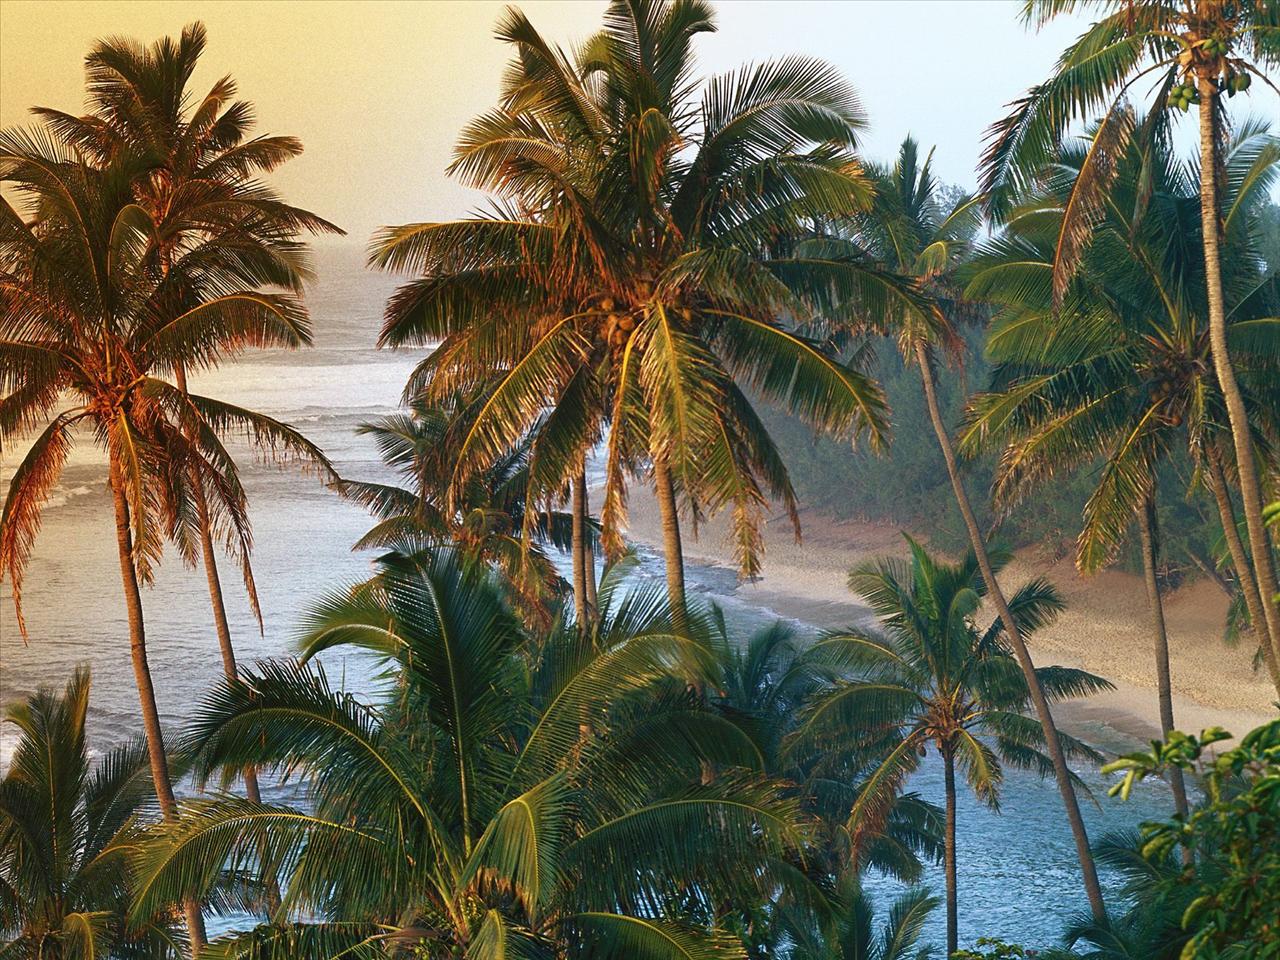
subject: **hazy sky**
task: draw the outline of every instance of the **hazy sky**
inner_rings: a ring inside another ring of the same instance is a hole
[[[26,109],[35,103],[78,112],[83,103],[82,57],[97,36],[123,34],[149,41],[198,17],[207,24],[210,40],[193,87],[202,92],[221,74],[231,73],[258,109],[260,132],[301,136],[307,152],[274,175],[289,201],[315,209],[362,241],[380,224],[457,217],[473,204],[475,196],[443,175],[455,137],[462,124],[494,103],[506,50],[491,34],[504,2],[347,2],[343,0],[226,0],[126,2],[119,0],[0,0],[0,126],[26,123]],[[936,167],[943,179],[971,187],[983,131],[1011,101],[1050,69],[1058,53],[1085,26],[1082,20],[1056,22],[1038,35],[1018,23],[1016,0],[863,0],[859,2],[781,2],[718,0],[718,32],[699,39],[700,60],[709,73],[788,53],[814,54],[838,65],[859,91],[871,122],[864,152],[872,158],[887,159],[907,132],[937,149]],[[600,0],[528,0],[519,4],[547,36],[567,44],[599,25]]]

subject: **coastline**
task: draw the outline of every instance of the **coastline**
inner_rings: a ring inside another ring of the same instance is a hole
[[[1054,708],[1064,729],[1110,751],[1121,752],[1160,735],[1146,592],[1141,577],[1113,570],[1085,579],[1076,572],[1070,558],[1050,563],[1023,550],[1006,569],[1003,579],[1015,586],[1037,576],[1047,576],[1062,593],[1067,607],[1056,622],[1037,633],[1029,646],[1035,661],[1087,669],[1111,681],[1116,689]],[[788,520],[775,517],[767,528],[763,576],[753,582],[740,582],[734,597],[782,616],[825,628],[870,622],[873,614],[845,584],[849,568],[878,556],[907,554],[901,531],[891,524],[834,520],[811,511],[801,511],[803,543],[796,543]],[[1221,639],[1228,601],[1214,584],[1199,580],[1165,596],[1176,726],[1191,733],[1217,724],[1238,736],[1274,717],[1274,692],[1264,672],[1253,672],[1247,645],[1229,646]],[[715,517],[684,543],[686,562],[733,569],[734,563],[724,520]],[[647,489],[638,486],[630,493],[628,537],[661,553],[661,531],[656,504]]]

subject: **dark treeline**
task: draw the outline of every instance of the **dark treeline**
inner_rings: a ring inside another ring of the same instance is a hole
[[[22,627],[22,581],[48,500],[77,442],[104,451],[143,735],[91,759],[85,731],[91,680],[84,671],[5,709],[20,738],[0,787],[0,960],[156,958],[503,960],[903,960],[931,955],[919,934],[930,911],[943,910],[948,957],[1024,957],[1024,947],[983,941],[980,917],[962,919],[961,793],[999,810],[1006,768],[1028,769],[1056,787],[1078,861],[1079,904],[1048,904],[1064,933],[1040,955],[1153,960],[1263,960],[1280,956],[1280,719],[1217,754],[1226,731],[1177,731],[1163,597],[1189,561],[1235,597],[1232,621],[1280,692],[1280,593],[1276,572],[1280,429],[1280,285],[1275,258],[1280,142],[1268,123],[1218,109],[1280,65],[1280,7],[1260,1],[1115,2],[989,133],[974,196],[943,188],[913,140],[885,165],[859,155],[864,116],[852,86],[826,63],[794,55],[703,78],[694,48],[716,17],[702,0],[613,0],[597,33],[570,50],[553,45],[514,7],[497,24],[511,55],[497,106],[462,129],[450,172],[491,202],[465,219],[386,226],[370,240],[370,265],[406,276],[386,305],[378,346],[432,348],[405,385],[405,412],[367,426],[396,483],[352,482],[293,426],[187,389],[187,373],[231,362],[248,349],[308,346],[306,237],[339,229],[273,192],[268,175],[303,149],[294,137],[252,134],[253,110],[228,76],[200,96],[190,86],[206,37],[199,23],[150,45],[104,39],[87,55],[87,113],[36,108],[32,127],[0,131],[0,440],[29,442],[0,515],[0,556]],[[1123,802],[1136,782],[1159,775],[1172,786],[1170,817],[1121,836],[1090,837],[1081,809],[1089,790],[1072,767],[1106,758],[1057,726],[1057,706],[1110,688],[1105,677],[1032,660],[1031,643],[1064,607],[1049,580],[1008,583],[1009,550],[991,535],[1005,515],[1004,538],[1067,552],[1085,574],[1125,561],[1144,573],[1162,739],[1105,765]],[[766,515],[833,506],[815,486],[836,492],[843,510],[926,526],[932,543],[849,572],[879,622],[801,644],[781,623],[744,637],[686,592],[683,539],[704,516],[728,514],[741,575],[760,572]],[[268,462],[298,466],[371,511],[372,576],[317,599],[296,629],[295,657],[240,664],[222,603],[228,559],[257,611],[249,506],[230,440],[241,438]],[[166,556],[204,569],[223,676],[174,731],[160,728],[143,598]],[[653,491],[662,519],[663,588],[631,587],[626,502],[637,485]],[[368,703],[338,687],[316,659],[330,649],[361,650],[387,681]],[[946,781],[941,805],[912,790],[924,757],[936,758]],[[862,883],[870,871],[911,885],[895,904],[871,903]],[[1171,123],[1196,108],[1198,157],[1174,150]],[[1037,26],[1077,4],[1029,1],[1026,18]],[[261,783],[298,783],[297,803],[268,802]],[[604,489],[588,490],[587,458],[605,455]],[[894,437],[892,460],[835,452],[853,440],[881,455]],[[207,918],[231,915],[239,928],[210,939]],[[943,867],[943,890],[919,886],[926,863]],[[1134,80],[1158,79],[1154,103],[1137,103]],[[1109,903],[1098,864],[1125,882]],[[570,555],[567,581],[550,556]]]

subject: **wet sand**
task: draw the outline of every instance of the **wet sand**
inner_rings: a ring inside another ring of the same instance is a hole
[[[1112,570],[1086,579],[1076,572],[1069,558],[1050,563],[1029,551],[1018,556],[1001,577],[1009,589],[1037,576],[1047,576],[1065,597],[1067,608],[1057,621],[1031,638],[1031,652],[1036,661],[1084,668],[1110,680],[1117,689],[1055,709],[1065,728],[1115,750],[1159,735],[1153,646],[1145,587],[1140,577]],[[787,617],[828,628],[871,621],[871,612],[846,586],[849,568],[878,556],[903,555],[908,551],[899,528],[887,524],[838,521],[808,512],[802,514],[803,543],[797,544],[786,518],[776,518],[768,525],[763,577],[738,586],[739,598]],[[1221,639],[1228,601],[1215,584],[1197,581],[1165,596],[1176,726],[1190,732],[1217,725],[1239,735],[1275,716],[1275,693],[1265,672],[1252,670],[1252,652],[1245,644],[1230,647]],[[733,566],[726,524],[718,518],[701,527],[697,541],[686,536],[686,561]],[[646,490],[635,488],[631,497],[629,537],[660,550],[661,537],[656,504]]]

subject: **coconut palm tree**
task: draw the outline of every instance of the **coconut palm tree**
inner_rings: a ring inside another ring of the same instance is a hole
[[[1155,110],[1199,108],[1200,215],[1211,360],[1227,412],[1253,568],[1273,650],[1280,635],[1280,607],[1271,597],[1278,592],[1274,560],[1262,519],[1262,490],[1245,400],[1233,368],[1224,288],[1221,243],[1229,216],[1222,194],[1226,113],[1221,96],[1247,91],[1254,75],[1275,90],[1268,76],[1280,63],[1280,8],[1263,0],[1228,2],[1221,0],[1108,0],[1088,5],[1100,10],[1100,18],[1062,54],[1052,76],[1015,102],[1013,111],[991,128],[982,165],[982,186],[990,210],[998,219],[1008,212],[1013,196],[1051,160],[1073,123],[1100,121],[1061,220],[1053,278],[1055,296],[1062,297],[1105,205],[1104,198],[1120,158],[1138,127],[1125,99],[1145,79],[1159,88]],[[1087,6],[1080,0],[1025,0],[1024,19],[1037,26]]]
[[[1035,668],[1004,593],[995,578],[994,565],[962,479],[951,434],[943,416],[937,394],[935,366],[940,355],[961,363],[963,343],[956,326],[971,310],[959,299],[953,272],[966,255],[979,219],[976,199],[963,196],[946,205],[931,169],[931,156],[921,164],[917,145],[908,137],[893,168],[873,171],[878,186],[874,210],[845,222],[824,243],[846,251],[844,256],[878,261],[904,276],[911,276],[934,297],[939,307],[923,312],[896,302],[890,311],[868,311],[858,300],[839,302],[825,320],[858,332],[869,329],[894,335],[906,364],[919,370],[926,406],[970,544],[987,584],[988,596],[1000,616],[1010,645],[1023,671],[1054,767],[1056,781],[1072,833],[1091,910],[1100,919],[1106,913],[1083,819],[1048,698],[1039,690]]]
[[[700,0],[616,0],[606,11],[604,29],[571,55],[544,41],[520,12],[508,12],[497,33],[516,50],[501,104],[464,131],[452,168],[466,183],[494,194],[498,207],[460,222],[411,224],[387,229],[375,241],[374,263],[423,274],[390,302],[380,342],[388,345],[441,343],[411,384],[453,389],[459,381],[500,372],[488,404],[459,448],[455,487],[545,416],[532,456],[530,495],[563,488],[599,437],[608,437],[602,519],[605,547],[614,558],[621,552],[628,478],[650,466],[662,517],[670,594],[678,619],[685,609],[678,496],[696,517],[728,505],[734,512],[738,561],[746,574],[759,568],[761,514],[767,497],[794,506],[785,468],[741,388],[746,387],[833,434],[885,436],[885,409],[877,385],[793,327],[835,292],[861,294],[871,310],[890,302],[920,303],[911,286],[863,261],[789,243],[819,220],[866,208],[871,192],[853,153],[863,118],[854,92],[825,64],[798,56],[751,66],[700,84],[696,80],[691,38],[714,28],[711,9]]]
[[[529,441],[514,446],[486,471],[470,479],[464,494],[450,506],[446,494],[452,471],[456,436],[470,425],[479,397],[455,397],[431,405],[422,397],[412,402],[409,413],[388,416],[359,428],[358,433],[372,437],[385,464],[398,474],[403,485],[343,480],[335,485],[340,494],[371,509],[378,522],[352,549],[397,549],[410,552],[430,546],[456,545],[466,557],[495,565],[514,586],[522,613],[544,626],[549,623],[554,602],[563,592],[564,583],[543,545],[576,552],[574,537],[595,536],[596,526],[584,517],[583,530],[577,529],[577,516],[546,509],[528,526],[525,520]],[[580,624],[588,621],[585,583],[574,583],[576,617]],[[521,535],[531,526],[533,538]]]
[[[853,730],[863,730],[863,747],[877,752],[880,761],[863,786],[848,816],[853,836],[878,830],[903,785],[931,749],[941,758],[945,779],[945,867],[948,956],[958,949],[956,825],[957,769],[963,774],[977,798],[998,810],[1004,763],[1053,775],[1053,762],[1044,751],[1043,729],[1026,711],[1031,701],[1028,685],[1008,644],[1002,618],[980,627],[975,618],[988,589],[977,560],[971,553],[957,565],[937,561],[910,538],[911,560],[876,560],[850,572],[850,585],[883,621],[884,630],[855,630],[822,639],[815,651],[845,670],[803,709],[796,739],[822,745]],[[1024,636],[1053,621],[1063,604],[1049,582],[1036,578],[1010,597],[1009,609]],[[1112,687],[1107,681],[1079,669],[1041,666],[1035,674],[1047,697],[1056,702]],[[1059,732],[1060,749],[1069,755],[1101,762],[1101,754],[1079,741]],[[998,570],[1009,557],[997,553],[993,558]]]
[[[160,910],[126,924],[130,892],[126,848],[134,832],[134,817],[146,817],[154,800],[145,745],[141,740],[114,748],[93,763],[84,732],[90,693],[89,672],[77,670],[60,696],[48,688],[5,708],[4,721],[17,727],[20,735],[0,785],[0,956],[8,960],[88,960],[99,955],[126,958],[177,958],[181,938],[168,911]]]
[[[165,37],[146,47],[120,37],[98,41],[85,59],[90,114],[78,117],[45,107],[32,111],[91,164],[108,165],[132,157],[143,170],[135,189],[135,201],[147,212],[154,227],[153,246],[162,272],[213,236],[220,242],[202,249],[207,268],[232,269],[242,282],[285,289],[300,297],[309,269],[300,233],[342,232],[313,214],[285,203],[259,178],[303,151],[295,137],[249,136],[255,118],[252,103],[234,99],[237,87],[231,76],[221,78],[193,105],[188,85],[206,46],[207,32],[198,21],[185,27],[178,39]],[[237,665],[218,567],[213,516],[201,485],[193,482],[192,495],[199,532],[199,557],[203,562],[224,671],[233,675]],[[253,611],[262,622],[250,560],[251,533],[242,510],[224,545],[241,572]],[[174,283],[160,308],[176,319],[197,304],[202,292]],[[197,356],[172,368],[176,386],[186,393],[188,366],[206,367],[237,353],[236,344],[226,341],[223,356]],[[246,793],[255,801],[261,798],[255,771],[244,771]],[[269,432],[262,435],[257,450],[269,457],[274,453]],[[331,476],[324,458],[309,464]],[[299,298],[295,307],[303,318],[306,310]]]
[[[179,822],[159,825],[138,849],[136,911],[205,892],[229,873],[282,870],[286,902],[274,922],[211,947],[235,956],[310,955],[306,945],[368,958],[399,948],[424,956],[533,956],[728,957],[742,952],[713,919],[742,898],[754,903],[775,882],[767,863],[804,843],[804,830],[794,803],[761,772],[750,740],[689,697],[685,686],[706,667],[701,645],[672,633],[666,601],[659,593],[622,596],[613,577],[602,582],[600,628],[590,640],[574,627],[530,637],[511,614],[495,575],[439,550],[431,555],[387,555],[373,580],[325,599],[308,615],[301,640],[304,662],[265,664],[221,685],[196,714],[191,732],[200,778],[253,765],[291,770],[307,784],[308,810],[262,805],[226,795],[189,801]],[[383,665],[389,684],[372,704],[335,690],[310,658],[338,646],[366,650]],[[706,762],[719,771],[710,783],[700,778]]]
[[[0,131],[0,180],[23,207],[21,214],[6,196],[0,204],[0,444],[36,434],[11,481],[0,523],[0,562],[10,580],[19,624],[25,634],[21,605],[23,573],[39,529],[42,509],[80,432],[87,429],[94,443],[106,452],[133,667],[158,801],[166,818],[177,812],[147,654],[141,592],[169,539],[190,559],[199,555],[201,521],[194,489],[201,488],[209,513],[238,535],[248,530],[237,472],[221,438],[232,433],[274,442],[282,455],[323,462],[322,453],[289,427],[263,415],[218,400],[189,394],[162,378],[167,372],[248,346],[298,346],[309,337],[306,318],[293,294],[265,291],[235,267],[234,245],[217,236],[196,241],[165,269],[159,263],[156,222],[134,199],[145,165],[130,158],[102,166],[85,165],[55,133],[38,129]],[[188,916],[194,949],[200,948],[200,914],[192,907]],[[178,289],[189,307],[176,316],[168,307]]]
[[[1216,478],[1225,412],[1214,370],[1204,300],[1204,271],[1196,222],[1198,199],[1193,178],[1170,151],[1164,126],[1157,122],[1145,140],[1133,140],[1108,188],[1105,208],[1069,288],[1060,299],[1053,294],[1054,260],[1065,208],[1092,144],[1064,147],[1043,196],[1021,205],[1004,235],[988,244],[971,266],[970,296],[1000,304],[988,342],[988,352],[998,363],[993,391],[973,398],[960,448],[971,453],[995,441],[1004,446],[993,493],[998,504],[1007,508],[1059,471],[1101,463],[1078,538],[1077,566],[1090,574],[1113,558],[1136,520],[1152,619],[1162,732],[1167,736],[1174,726],[1167,634],[1158,575],[1160,539],[1156,518],[1156,479],[1160,465],[1181,447],[1209,465],[1209,476]],[[1229,209],[1236,213],[1225,236],[1230,254],[1225,280],[1240,381],[1254,422],[1273,431],[1280,358],[1280,324],[1273,317],[1279,289],[1274,278],[1263,278],[1249,222],[1255,179],[1264,193],[1280,162],[1280,145],[1261,126],[1251,126],[1228,153]],[[1280,691],[1280,674],[1264,623],[1259,625],[1260,645]],[[1179,771],[1171,779],[1178,814],[1187,814],[1186,791]],[[1236,526],[1229,505],[1219,500],[1224,528]],[[1240,579],[1252,585],[1247,564]]]

